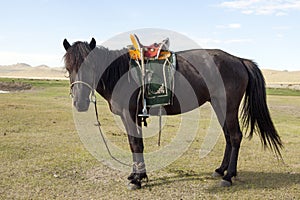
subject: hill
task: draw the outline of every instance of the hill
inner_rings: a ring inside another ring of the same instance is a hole
[[[12,65],[0,65],[0,77],[26,78],[49,79],[68,79],[65,77],[66,71],[62,68],[55,68],[44,65],[41,65],[33,67],[27,64],[23,63],[19,63]],[[300,89],[300,71],[280,71],[276,70],[262,69],[262,71],[266,81],[268,87],[285,88]]]
[[[53,68],[45,65],[41,65],[33,67],[27,64],[23,63],[16,63],[18,64],[10,65],[0,65],[0,77],[25,78],[31,78],[52,79],[66,79],[65,76],[65,71],[62,67],[60,68]]]
[[[300,83],[300,71],[286,71],[288,70],[281,71],[265,69],[262,70],[264,76],[267,83]]]
[[[286,88],[300,90],[300,71],[286,71],[288,70],[281,71],[264,69],[262,71],[266,81],[267,87],[274,88]]]

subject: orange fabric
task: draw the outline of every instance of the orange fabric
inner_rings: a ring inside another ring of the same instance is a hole
[[[130,49],[129,52],[130,58],[135,60],[137,60],[135,59],[140,60],[140,52],[139,51],[135,49],[136,50]]]
[[[159,44],[155,43],[149,46],[145,46],[141,44],[139,40],[135,34],[130,34],[130,38],[133,45],[130,49],[129,47],[129,52],[131,59],[136,59],[140,60],[141,59],[141,55],[140,48],[143,48],[143,54],[145,58],[150,59],[148,58],[153,59],[157,56],[160,46]],[[169,57],[170,57],[171,53],[168,51],[160,51],[160,55],[158,56],[158,60],[165,59]]]

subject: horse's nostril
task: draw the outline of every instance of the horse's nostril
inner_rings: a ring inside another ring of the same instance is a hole
[[[78,112],[84,112],[88,110],[90,105],[90,101],[88,100],[81,100],[83,101],[79,100],[80,101],[76,100],[73,100],[73,105],[76,109]]]

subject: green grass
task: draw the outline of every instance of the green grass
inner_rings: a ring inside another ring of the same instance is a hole
[[[198,134],[189,148],[185,153],[169,166],[158,171],[149,172],[150,181],[143,189],[136,191],[128,191],[126,187],[128,173],[115,170],[108,168],[88,153],[81,141],[74,126],[68,81],[19,80],[33,85],[32,90],[5,94],[0,94],[0,199],[300,199],[300,181],[300,131],[299,127],[300,113],[300,97],[296,91],[268,89],[268,103],[273,120],[284,143],[285,148],[282,152],[285,164],[278,162],[271,152],[262,148],[259,138],[255,135],[251,141],[245,138],[242,143],[238,165],[238,178],[230,188],[219,188],[219,179],[213,179],[210,175],[220,164],[225,146],[223,136],[220,137],[212,152],[203,159],[199,159],[199,151],[209,124],[210,106],[207,104],[200,108],[200,120]],[[123,129],[115,125],[115,119],[109,110],[106,102],[98,97],[98,107],[103,128],[108,138],[124,149],[129,149],[126,135]],[[176,132],[179,118],[178,117],[168,117],[162,136],[162,145],[168,144]],[[145,152],[157,150],[157,136],[145,139]],[[9,79],[0,79],[0,81],[12,81]]]
[[[271,95],[286,96],[300,96],[300,90],[287,89],[275,88],[267,88],[267,95]]]

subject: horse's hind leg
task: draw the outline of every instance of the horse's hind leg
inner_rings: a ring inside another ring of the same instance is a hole
[[[225,176],[223,176],[223,180],[221,183],[222,186],[230,186],[232,183],[232,177],[237,175],[237,165],[239,150],[242,138],[242,134],[240,130],[239,124],[237,111],[233,112],[229,113],[231,114],[227,114],[225,123],[227,128],[228,133],[231,146],[231,149],[229,163],[227,170],[227,172]]]
[[[226,142],[225,152],[224,153],[223,160],[220,167],[216,169],[214,173],[213,172],[213,177],[217,177],[222,176],[223,178],[224,174],[224,173],[228,168],[230,160],[230,157],[232,149],[230,138],[230,136],[227,130],[226,125],[224,125],[223,130],[225,136]]]
[[[223,180],[221,183],[222,186],[230,186],[232,183],[232,177],[237,175],[237,164],[238,156],[240,145],[242,138],[242,134],[240,130],[238,119],[238,107],[233,108],[233,107],[228,106],[226,111],[226,115],[222,114],[224,111],[222,113],[221,103],[218,101],[212,101],[212,105],[215,111],[219,121],[223,129],[226,141],[226,146],[224,154],[223,160],[220,167],[215,170],[214,176],[223,176]],[[226,169],[227,173],[225,174]]]

